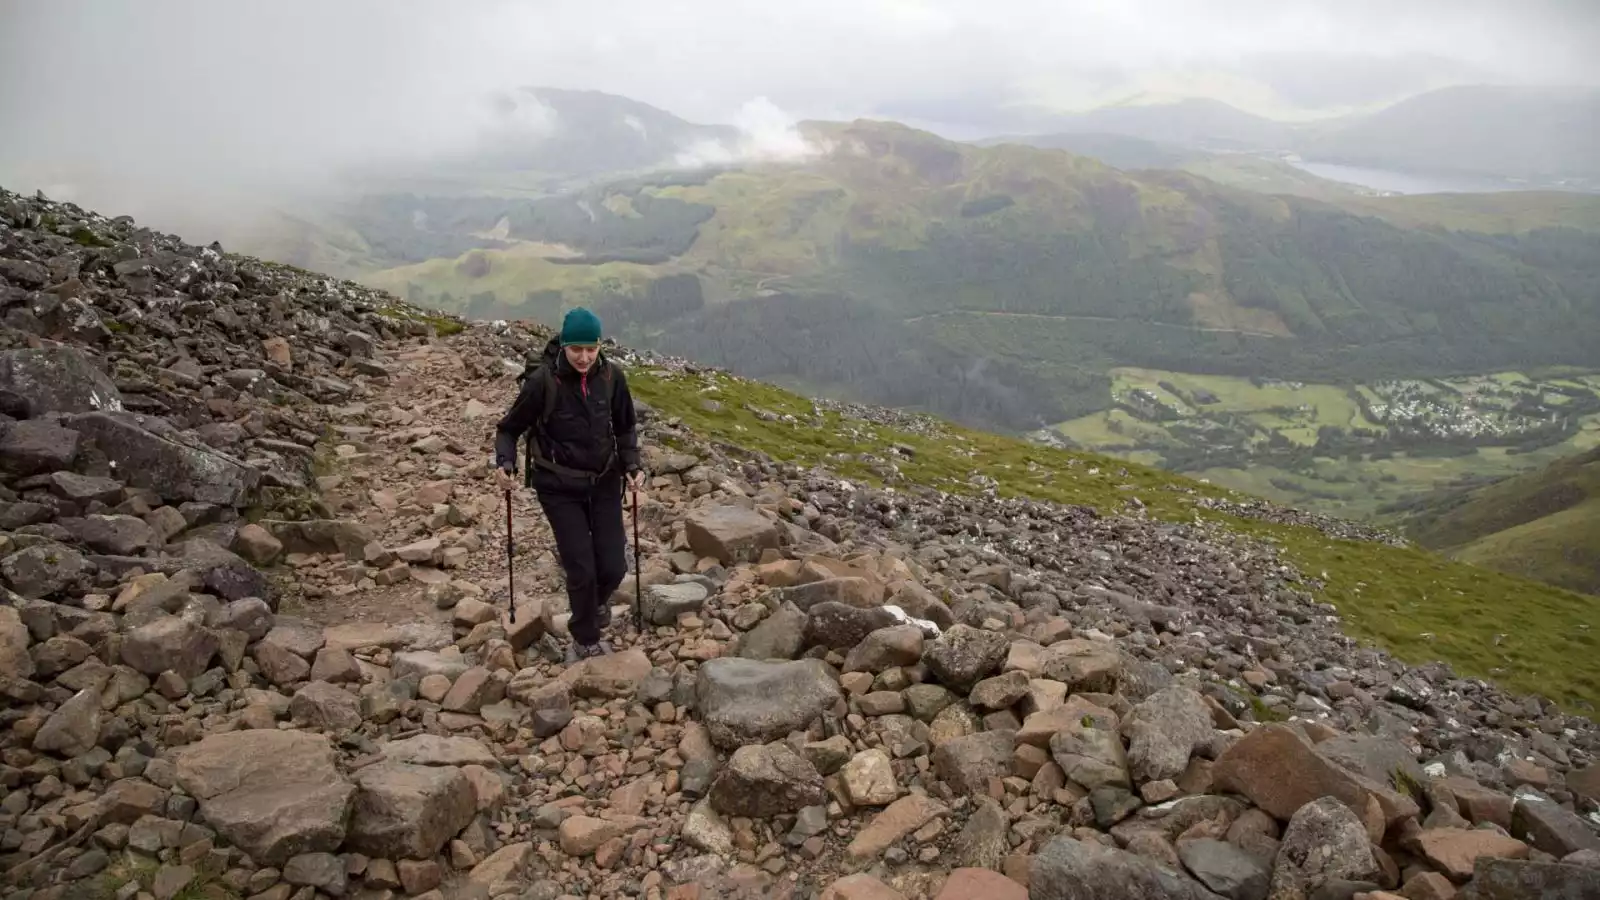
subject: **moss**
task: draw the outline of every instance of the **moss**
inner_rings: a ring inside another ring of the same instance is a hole
[[[80,246],[99,247],[107,247],[112,246],[111,242],[107,241],[88,228],[80,226],[74,229],[70,234],[71,239]]]
[[[333,518],[332,512],[315,492],[301,489],[269,487],[261,489],[256,503],[245,509],[244,516],[247,522],[257,523],[264,519],[291,521],[304,521]]]
[[[150,858],[128,853],[113,857],[103,872],[87,881],[83,887],[85,900],[112,900],[126,885],[136,882],[146,889],[150,887],[160,865]]]
[[[1593,621],[1593,598],[1457,562],[1424,550],[1334,539],[1312,528],[1240,518],[1199,507],[1198,498],[1252,499],[1242,494],[1149,467],[1090,453],[1057,449],[937,422],[929,434],[916,434],[815,409],[811,401],[781,389],[719,373],[687,374],[645,369],[628,373],[633,392],[664,416],[679,418],[699,437],[804,466],[824,465],[846,477],[877,485],[923,486],[970,494],[991,486],[1000,495],[1085,505],[1109,514],[1128,513],[1171,522],[1198,523],[1272,547],[1309,580],[1301,587],[1338,609],[1346,632],[1414,664],[1443,660],[1460,674],[1490,679],[1511,690],[1543,695],[1577,711],[1600,705],[1600,636],[1579,626]],[[897,443],[912,450],[911,458],[902,458],[891,449]],[[1262,705],[1257,716],[1282,718]],[[980,484],[968,479],[973,471],[981,473]]]
[[[1258,722],[1266,723],[1287,721],[1288,716],[1277,708],[1266,704],[1261,697],[1253,693],[1249,693],[1245,695],[1251,708],[1254,719]]]
[[[420,319],[432,326],[436,334],[441,337],[448,337],[462,332],[466,326],[460,321],[441,316],[424,316]]]
[[[1420,804],[1425,799],[1425,791],[1422,785],[1405,770],[1397,767],[1391,773],[1391,782],[1395,789]]]
[[[394,321],[417,322],[428,325],[434,332],[436,336],[446,337],[461,333],[465,328],[464,323],[451,317],[435,313],[429,313],[411,307],[395,305],[383,307],[376,310],[377,314]]]
[[[113,900],[129,883],[137,883],[145,894],[149,892],[160,869],[160,863],[148,857],[129,852],[112,857],[106,868],[98,875],[77,886],[76,891],[67,895],[85,900]],[[218,879],[221,873],[202,864],[196,867],[194,878],[173,895],[173,900],[239,900],[240,895]]]

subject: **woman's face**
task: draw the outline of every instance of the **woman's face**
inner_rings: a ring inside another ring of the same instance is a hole
[[[597,358],[599,350],[598,346],[584,346],[570,345],[563,348],[568,362],[573,368],[581,373],[587,373],[594,364]]]

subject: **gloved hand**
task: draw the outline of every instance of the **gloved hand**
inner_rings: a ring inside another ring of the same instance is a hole
[[[497,466],[494,470],[494,478],[496,486],[501,492],[511,492],[516,486],[516,481],[509,470]]]

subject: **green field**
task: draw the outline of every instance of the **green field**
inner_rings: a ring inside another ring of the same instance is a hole
[[[1415,428],[1518,427],[1535,420],[1508,412],[1515,398],[1534,396],[1554,411],[1571,405],[1574,397],[1545,390],[1552,385],[1600,396],[1600,375],[1564,371],[1557,376],[1507,372],[1438,381],[1411,381],[1343,386],[1190,374],[1138,368],[1111,369],[1112,395],[1120,406],[1060,423],[1052,429],[1075,446],[1149,464],[1164,465],[1207,480],[1282,503],[1356,519],[1374,519],[1384,507],[1411,496],[1467,479],[1480,481],[1514,475],[1600,445],[1600,411],[1580,413],[1570,436],[1526,452],[1511,453],[1509,446],[1481,446],[1460,456],[1408,452],[1312,453],[1322,428],[1384,430],[1385,424],[1369,416],[1351,393],[1358,393],[1372,410],[1390,404],[1405,408],[1398,398],[1418,398],[1434,407],[1413,422]],[[1195,453],[1210,448],[1239,448],[1231,463],[1219,464]],[[1304,448],[1307,452],[1274,453],[1274,444]]]
[[[1493,679],[1515,690],[1538,692],[1574,708],[1591,711],[1600,700],[1600,638],[1581,626],[1594,621],[1594,598],[1453,561],[1428,551],[1333,539],[1314,529],[1238,518],[1196,507],[1195,498],[1241,495],[1140,464],[973,431],[942,422],[914,433],[817,410],[811,401],[771,386],[716,373],[689,375],[646,370],[629,374],[636,395],[667,416],[679,417],[696,435],[803,465],[820,464],[862,481],[902,486],[923,485],[960,493],[981,489],[969,477],[974,472],[995,481],[999,494],[1089,505],[1108,513],[1122,512],[1135,497],[1152,517],[1175,522],[1208,522],[1273,545],[1302,572],[1326,581],[1320,597],[1338,607],[1348,634],[1379,644],[1412,664],[1444,659],[1462,673]],[[909,458],[893,453],[894,444],[910,448]]]

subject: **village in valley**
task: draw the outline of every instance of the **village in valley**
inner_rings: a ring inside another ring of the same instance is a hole
[[[1263,378],[1196,375],[1126,367],[1113,371],[1113,407],[1032,434],[1040,442],[1100,451],[1213,480],[1219,484],[1326,511],[1366,518],[1409,494],[1446,485],[1490,480],[1531,468],[1556,457],[1600,445],[1600,373],[1573,371],[1532,373],[1506,372],[1459,377],[1388,380],[1345,386]]]

